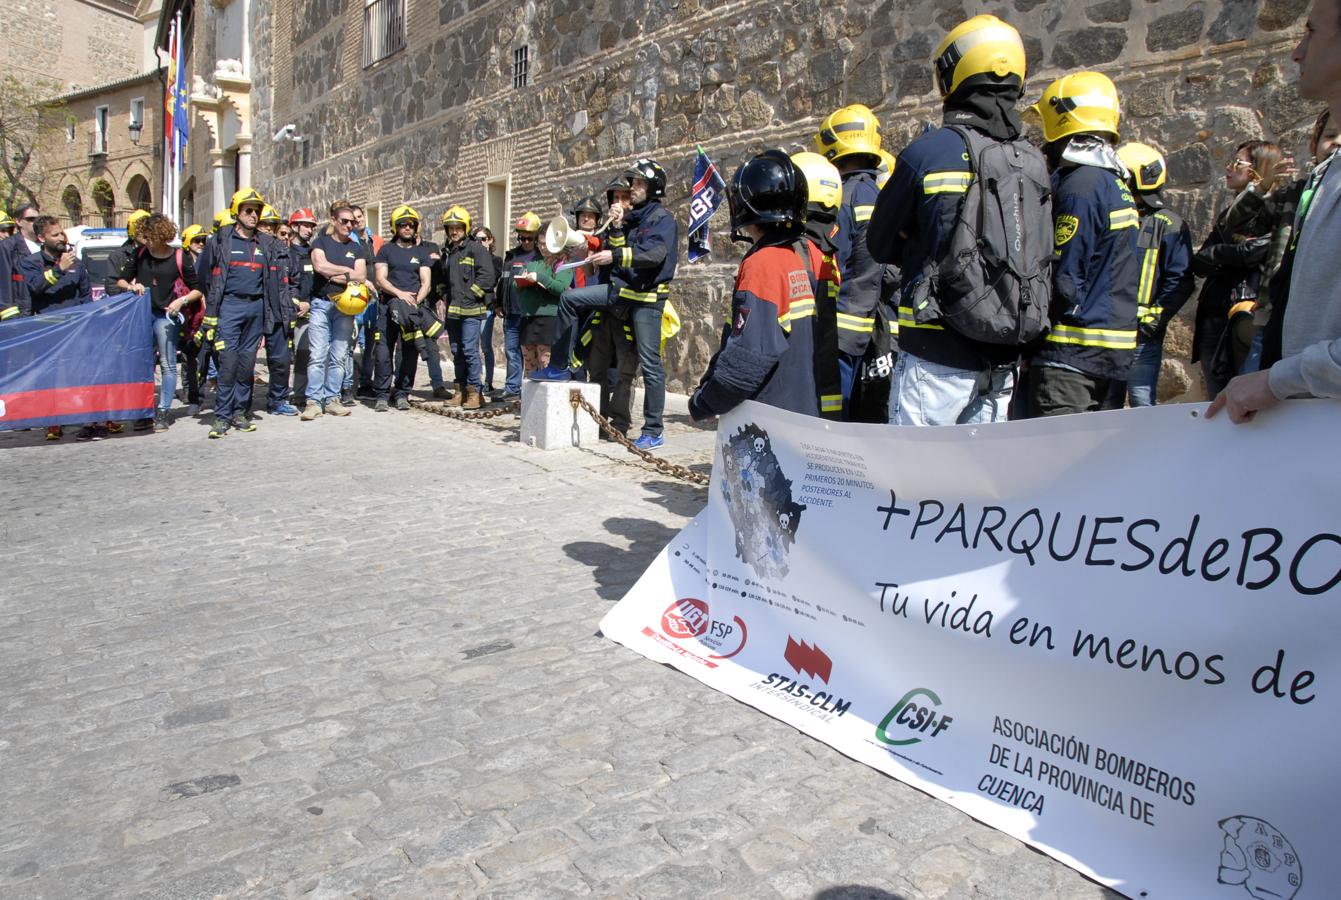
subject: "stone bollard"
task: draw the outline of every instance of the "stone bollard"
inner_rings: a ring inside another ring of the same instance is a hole
[[[522,387],[520,441],[524,445],[548,450],[597,445],[599,430],[597,424],[585,410],[573,408],[569,398],[572,390],[579,390],[592,406],[599,408],[601,387],[596,383],[578,382],[542,382],[525,380]]]

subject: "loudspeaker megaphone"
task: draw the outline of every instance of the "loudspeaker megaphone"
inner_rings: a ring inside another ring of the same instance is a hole
[[[547,251],[552,255],[556,255],[568,249],[587,244],[590,250],[599,249],[599,239],[590,236],[571,227],[564,216],[559,216],[550,221],[545,233],[544,244]]]

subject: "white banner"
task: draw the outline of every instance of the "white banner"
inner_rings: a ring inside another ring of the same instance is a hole
[[[831,423],[749,403],[721,421],[708,507],[667,548],[601,624],[603,634],[658,662],[665,662],[1027,843],[1132,898],[1332,898],[1341,891],[1336,750],[1341,722],[1341,607],[1341,490],[1333,468],[1341,433],[1337,404],[1301,400],[1245,426],[1201,419],[1202,407],[1183,405],[993,425],[919,429]]]

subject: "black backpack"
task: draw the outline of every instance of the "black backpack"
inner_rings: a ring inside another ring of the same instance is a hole
[[[1051,182],[1042,153],[1024,138],[999,142],[974,129],[950,127],[965,140],[972,178],[961,203],[958,221],[939,258],[929,261],[927,275],[913,299],[915,321],[921,323],[939,320],[971,340],[997,345],[1020,346],[1037,339],[1048,328],[1054,236],[1051,206]]]

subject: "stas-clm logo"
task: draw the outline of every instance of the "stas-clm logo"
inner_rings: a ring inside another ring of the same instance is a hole
[[[905,746],[938,736],[950,728],[953,718],[940,710],[942,702],[936,693],[926,688],[915,688],[906,693],[888,712],[876,729],[876,737],[881,743],[892,746]]]

